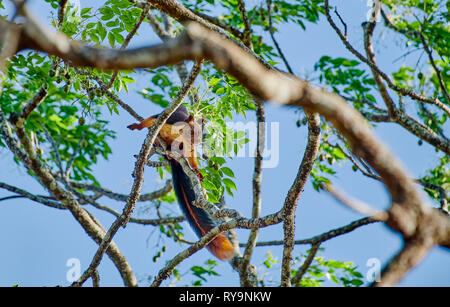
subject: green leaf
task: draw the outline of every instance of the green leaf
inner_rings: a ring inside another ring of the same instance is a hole
[[[226,178],[225,179],[224,177],[223,182],[225,185],[226,186],[231,189],[237,190],[235,183],[230,179]]]
[[[216,78],[211,78],[208,83],[209,83],[210,86],[214,86],[218,84],[221,80],[222,79]]]
[[[114,47],[115,45],[115,38],[112,32],[109,32],[108,35],[108,41],[111,47]]]
[[[234,178],[235,176],[233,172],[230,168],[226,167],[222,167],[221,169],[224,174],[230,177]]]
[[[125,40],[123,36],[119,33],[113,33],[115,40],[120,44],[122,44],[124,41]]]
[[[98,22],[97,25],[97,32],[99,35],[101,39],[102,42],[105,38],[107,34],[107,32],[103,25],[101,24],[103,23]]]
[[[88,17],[87,14],[90,13],[92,8],[91,7],[87,7],[82,9],[81,10],[80,15],[82,16],[80,17],[86,18]]]

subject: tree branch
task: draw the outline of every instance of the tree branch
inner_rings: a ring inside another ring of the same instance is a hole
[[[345,194],[331,184],[322,185],[322,189],[323,189],[330,193],[337,201],[359,213],[366,215],[372,216],[372,218],[377,220],[384,221],[388,220],[388,213],[381,211],[381,212],[372,208],[373,207],[363,202],[353,198]]]
[[[265,145],[265,131],[266,127],[264,107],[263,102],[259,100],[255,100],[257,123],[258,130],[257,131],[257,138],[256,151],[253,176],[253,197],[252,218],[257,218],[260,216],[261,206],[261,193],[262,171],[262,162],[263,158],[262,155]],[[256,286],[258,285],[250,282],[254,280],[249,278],[249,271],[248,269],[250,261],[258,236],[258,229],[252,229],[248,238],[247,244],[240,265],[240,275],[241,285],[245,287],[252,286]]]
[[[290,74],[294,74],[294,73],[286,58],[279,45],[274,35],[274,30],[272,20],[271,8],[272,6],[271,0],[266,0],[267,6],[268,15],[269,27],[269,32],[273,42],[277,50],[287,69]]]
[[[252,31],[250,22],[248,16],[245,6],[244,0],[237,0],[239,10],[241,14],[241,17],[243,21],[244,25],[244,34],[243,32],[244,37],[243,41],[246,46],[250,49],[253,50],[252,37]]]
[[[433,241],[430,236],[426,238],[416,238],[410,239],[405,241],[405,245],[401,250],[389,263],[382,272],[380,282],[373,283],[372,286],[381,287],[394,285],[400,281],[410,269],[416,266],[426,255],[430,251],[433,246]]]
[[[326,232],[307,239],[295,240],[294,243],[295,245],[299,245],[321,243],[334,238],[338,236],[346,234],[362,226],[377,222],[381,222],[379,220],[375,220],[369,217],[367,217],[352,222],[349,224]],[[262,246],[271,246],[284,245],[284,241],[280,241],[270,241],[259,242],[255,245],[259,247]],[[240,246],[245,246],[245,244],[240,244]]]
[[[150,7],[149,5],[145,5],[142,9],[142,12],[138,20],[132,29],[128,34],[121,46],[119,50],[123,50],[126,49],[131,40],[136,33],[146,16],[149,11]],[[118,75],[118,70],[115,70],[110,80],[106,86],[106,90],[108,90],[113,84]]]
[[[392,203],[389,212],[389,217],[386,223],[390,228],[401,233],[406,240],[425,232],[432,234],[435,243],[446,247],[450,246],[450,220],[439,212],[425,206],[413,181],[398,161],[382,143],[376,138],[360,113],[348,105],[341,97],[312,87],[306,82],[294,76],[283,74],[261,63],[259,59],[235,43],[197,24],[188,24],[186,33],[162,45],[122,51],[92,48],[72,42],[57,34],[58,44],[55,43],[55,36],[42,33],[40,27],[27,21],[24,25],[19,45],[22,48],[26,47],[47,52],[68,59],[74,60],[76,65],[84,65],[109,69],[128,69],[140,67],[153,67],[172,64],[188,59],[206,59],[212,61],[219,68],[233,76],[253,94],[260,99],[280,104],[301,107],[307,111],[320,113],[327,120],[345,137],[353,152],[370,165],[380,176],[391,196]],[[164,11],[172,12],[171,16],[176,14],[173,7],[158,7]]]
[[[105,188],[92,185],[75,181],[69,181],[69,184],[76,188],[88,190],[100,193],[105,196],[114,200],[125,202],[128,200],[129,195],[117,193]],[[153,192],[148,193],[140,195],[138,201],[148,201],[156,199],[168,193],[173,189],[171,180],[167,180],[164,186],[160,189]]]
[[[302,265],[299,269],[296,274],[292,279],[291,283],[296,286],[300,285],[301,280],[308,269],[312,263],[317,252],[320,246],[320,243],[313,243],[307,257]]]
[[[12,199],[10,198],[24,197],[36,202],[43,204],[52,208],[60,209],[65,210],[63,209],[68,209],[65,206],[60,203],[53,200],[48,197],[34,194],[24,190],[17,187],[12,186],[2,182],[0,182],[0,188],[5,189],[9,191],[20,195],[9,196],[8,198],[3,198],[0,200]]]
[[[320,116],[316,113],[307,113],[308,123],[308,139],[307,144],[302,161],[295,179],[286,197],[283,207],[283,217],[284,241],[282,265],[281,278],[281,286],[287,287],[291,286],[291,272],[292,254],[294,245],[295,231],[295,213],[298,201],[306,183],[318,154],[320,143]]]

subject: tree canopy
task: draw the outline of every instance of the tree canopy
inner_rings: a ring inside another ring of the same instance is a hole
[[[185,277],[177,268],[180,263],[193,256],[221,232],[226,232],[236,249],[229,268],[237,272],[241,286],[264,286],[270,276],[270,285],[293,286],[319,286],[331,283],[346,286],[361,286],[367,281],[350,259],[327,259],[320,255],[322,243],[374,223],[381,222],[402,235],[404,246],[384,267],[377,285],[394,285],[435,246],[450,248],[449,196],[450,182],[450,141],[446,135],[450,110],[450,1],[406,0],[372,1],[359,33],[349,28],[337,1],[319,0],[273,0],[255,1],[233,0],[147,0],[111,0],[80,5],[77,1],[45,0],[51,10],[45,23],[37,18],[27,1],[2,1],[1,42],[0,149],[42,187],[40,193],[29,192],[25,186],[11,186],[6,175],[0,177],[0,188],[9,193],[1,202],[20,197],[60,210],[68,210],[90,238],[98,244],[98,250],[71,285],[80,287],[90,278],[95,286],[100,284],[98,268],[105,253],[112,261],[126,286],[135,286],[139,284],[132,266],[113,239],[122,226],[132,223],[153,227],[162,243],[156,245],[153,261],[159,265],[150,283],[154,286],[183,281]],[[219,224],[198,241],[186,240],[185,217],[172,208],[176,198],[172,186],[170,168],[165,155],[184,164],[185,157],[175,155],[154,143],[162,126],[180,104],[184,104],[195,118],[202,118],[205,122],[199,159],[202,182],[188,166],[186,171],[196,192],[196,204],[216,218]],[[300,165],[291,164],[297,171],[283,203],[272,204],[270,213],[262,216],[265,145],[278,136],[270,136],[265,106],[271,103],[296,111],[298,132],[306,130],[307,135]],[[110,118],[127,116],[131,121],[141,121],[151,114],[139,114],[136,102],[127,98],[133,93],[164,111],[141,142],[140,151],[128,159],[135,161],[129,193],[119,193],[103,186],[95,165],[114,156],[111,144],[117,134],[105,114]],[[304,190],[309,188],[320,194],[328,194],[364,217],[308,239],[298,239],[295,231],[297,206]],[[309,74],[299,72],[292,64],[284,48],[303,48],[308,43],[293,38],[292,46],[283,46],[276,39],[289,26],[306,33],[318,23],[327,23],[348,53],[346,57],[336,57],[318,50],[309,51],[320,55]],[[412,178],[400,162],[374,133],[379,126],[395,126],[417,139],[417,154],[429,159],[425,146],[434,148],[439,161],[420,178]],[[389,195],[390,206],[384,212],[347,195],[333,183],[344,167],[384,185]],[[229,162],[249,147],[256,151],[248,167],[252,174],[252,202],[244,205],[252,212],[249,216],[242,215],[239,208],[223,203],[240,192],[236,180],[241,170],[233,169]],[[208,279],[216,274],[217,261],[212,258],[190,266],[190,286],[208,285]],[[386,36],[404,51],[401,58],[403,64],[394,70],[376,59],[379,49],[388,54],[390,47],[385,45]],[[251,261],[259,246],[280,246],[277,257],[268,252],[263,263],[264,273]],[[156,191],[143,191],[144,173],[153,168],[162,182]],[[115,216],[112,225],[102,225],[91,207]],[[266,240],[259,230],[279,225],[276,241]],[[254,115],[257,122],[230,126],[235,118],[245,119]],[[165,264],[157,261],[169,247],[175,253]],[[151,214],[139,214],[134,210],[138,202],[145,203]],[[294,253],[297,243],[311,246],[305,255]],[[245,237],[236,235],[235,229],[249,229]],[[159,37],[159,44],[148,43],[151,35]],[[118,210],[106,203],[115,201]],[[422,190],[428,195],[430,202],[424,199]]]

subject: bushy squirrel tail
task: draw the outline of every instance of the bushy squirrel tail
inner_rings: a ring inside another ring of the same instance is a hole
[[[180,207],[187,219],[189,223],[198,236],[201,237],[217,225],[213,217],[206,211],[193,205],[194,200],[196,199],[193,187],[189,178],[184,172],[181,165],[173,159],[169,159],[172,171],[172,179],[174,190],[178,200]],[[219,234],[207,245],[207,249],[220,260],[229,260],[234,254],[234,247],[227,237],[223,234]]]

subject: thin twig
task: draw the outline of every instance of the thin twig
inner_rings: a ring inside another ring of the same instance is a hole
[[[46,136],[52,147],[56,162],[57,165],[59,169],[60,175],[63,180],[63,181],[67,182],[66,172],[64,170],[62,165],[62,161],[59,153],[58,146],[58,145],[53,138],[49,132],[41,122],[41,126]]]
[[[244,39],[243,41],[246,46],[252,50],[253,50],[252,37],[252,31],[250,22],[248,16],[245,6],[244,0],[237,0],[238,4],[238,8],[241,14],[241,17],[244,23]]]
[[[370,216],[375,219],[382,221],[386,221],[388,218],[388,213],[384,211],[375,210],[373,207],[361,201],[344,194],[344,193],[331,184],[326,184],[328,185],[322,184],[321,188],[330,193],[337,201],[359,213]]]
[[[61,0],[59,1],[58,14],[58,29],[61,28],[62,24],[64,20],[64,17],[66,10],[68,2],[68,0]]]
[[[421,179],[417,179],[416,182],[423,186],[423,187],[434,190],[438,192],[440,197],[440,209],[447,214],[450,214],[448,206],[447,197],[448,199],[448,191],[441,187],[433,184],[428,183]]]
[[[68,163],[67,163],[65,171],[65,177],[68,178],[69,178],[75,159],[78,155],[81,149],[83,141],[84,141],[86,135],[86,131],[83,131],[80,139],[77,145],[77,146],[71,156]]]
[[[340,21],[344,27],[344,36],[347,40],[348,39],[347,32],[347,25],[344,21],[342,17],[340,15],[337,9],[337,8],[336,6],[334,11],[335,13],[338,17]]]
[[[302,245],[309,244],[322,243],[329,240],[334,238],[348,233],[360,227],[373,223],[380,222],[379,220],[375,220],[370,217],[366,217],[352,222],[347,225],[337,228],[315,236],[310,238],[295,240],[294,243],[296,245]],[[259,242],[255,245],[258,247],[267,246],[277,246],[284,245],[284,241],[280,240],[276,240],[272,241],[267,241]],[[244,247],[246,243],[241,243],[240,246]]]
[[[114,192],[106,188],[101,187],[85,183],[70,180],[69,184],[76,188],[80,189],[84,189],[100,193],[105,196],[111,199],[119,201],[126,202],[129,196],[130,195]],[[138,201],[142,202],[143,201],[148,201],[153,200],[159,198],[168,193],[173,189],[171,180],[167,180],[163,187],[155,191],[148,193],[140,195]]]
[[[99,270],[95,270],[91,277],[92,279],[93,287],[100,287],[100,277],[98,271]]]
[[[274,35],[274,31],[272,19],[271,9],[272,3],[271,5],[271,0],[267,0],[267,8],[269,24],[269,32],[273,42],[277,50],[285,65],[287,69],[290,74],[294,74],[294,73],[290,65],[280,47]]]
[[[205,20],[223,29],[224,30],[229,32],[237,38],[242,41],[244,41],[244,33],[243,33],[238,29],[232,26],[227,24],[219,19],[220,18],[210,16],[204,13],[196,11],[190,8],[191,12],[192,12]]]
[[[2,182],[0,182],[0,188],[7,190],[14,193],[18,194],[20,195],[16,195],[5,197],[0,199],[0,201],[17,198],[26,198],[53,208],[59,209],[63,210],[67,208],[62,204],[59,202],[55,201],[55,199],[49,196],[37,195],[34,194],[17,187],[12,186]]]
[[[449,103],[450,103],[450,95],[444,82],[442,76],[441,72],[434,61],[433,54],[432,50],[427,43],[423,34],[423,32],[419,32],[419,36],[421,41],[428,56],[430,62],[435,72],[439,82],[439,84],[441,88],[444,95]]]
[[[34,109],[46,98],[48,94],[47,89],[48,85],[46,80],[41,87],[38,92],[27,104],[23,109],[20,117],[25,120]],[[69,0],[60,0],[58,10],[58,23],[57,28],[58,30],[62,27],[67,6]],[[55,73],[55,77],[58,73],[58,69],[61,61],[58,58],[53,64],[50,70]],[[24,5],[25,1],[21,4]],[[16,8],[19,10],[19,7]]]
[[[122,50],[126,49],[134,35],[138,32],[137,31],[145,18],[150,8],[150,5],[147,5],[143,7],[142,12],[138,20],[132,29],[128,34],[124,41],[119,49]],[[110,80],[106,86],[106,90],[108,90],[113,84],[118,75],[118,70],[115,70]]]
[[[294,277],[292,278],[291,283],[297,287],[300,283],[304,275],[305,274],[312,263],[317,252],[320,246],[320,243],[313,243],[307,257],[302,265],[299,269]]]

